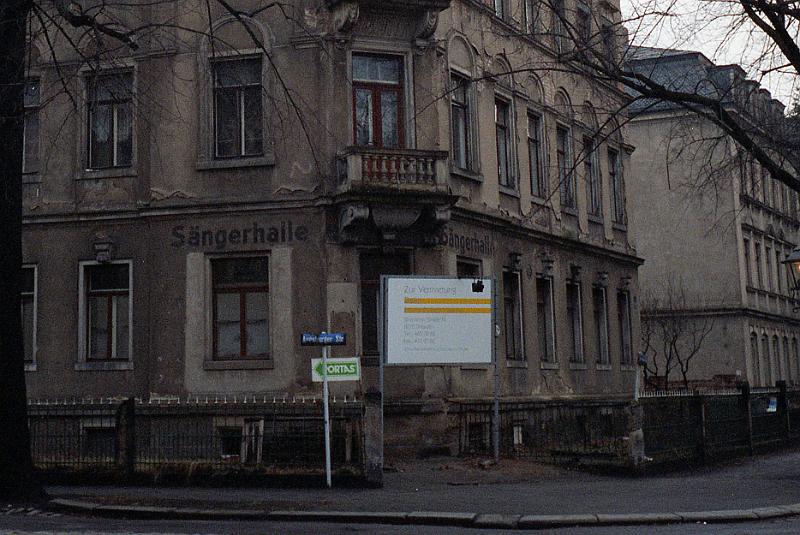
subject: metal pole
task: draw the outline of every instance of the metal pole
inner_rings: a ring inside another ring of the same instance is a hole
[[[492,278],[492,301],[493,305],[492,324],[491,328],[496,332],[492,333],[492,349],[494,364],[493,406],[493,452],[495,462],[499,462],[500,456],[500,421],[499,402],[500,376],[498,358],[496,345],[497,335],[496,311],[497,303],[497,298],[496,277]]]
[[[329,408],[328,376],[327,378],[327,361],[329,346],[322,346],[323,381],[324,416],[325,452],[326,480],[328,488],[332,488],[331,465],[330,423]]]

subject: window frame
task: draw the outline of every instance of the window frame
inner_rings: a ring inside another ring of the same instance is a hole
[[[585,364],[585,354],[583,320],[582,299],[582,285],[580,279],[568,278],[565,285],[565,310],[569,321],[571,308],[572,312],[572,321],[567,322],[572,344],[569,360],[570,364]]]
[[[113,174],[117,172],[127,172],[136,167],[137,137],[136,138],[137,116],[136,95],[137,79],[135,67],[124,67],[123,68],[97,69],[82,72],[85,94],[85,113],[84,122],[85,126],[84,161],[83,169],[88,173],[107,174]],[[111,106],[112,114],[112,152],[111,165],[103,166],[92,165],[94,154],[92,150],[93,136],[93,103],[95,107],[99,105]],[[123,76],[130,76],[130,93],[125,100],[115,99],[93,102],[93,84],[102,79]],[[119,164],[118,159],[118,138],[119,106],[126,104],[130,104],[130,129],[131,148],[130,161],[126,164]]]
[[[270,259],[269,254],[261,253],[246,254],[242,255],[233,253],[229,255],[209,257],[211,304],[211,353],[210,360],[217,363],[245,361],[273,361],[272,344],[272,323],[271,318],[272,302],[270,288]],[[217,294],[239,294],[239,311],[240,347],[238,356],[219,356],[218,349]],[[266,274],[267,280],[265,285],[245,283],[234,283],[229,286],[218,291],[214,273],[214,262],[242,260],[254,258],[262,258],[266,260]],[[246,353],[247,349],[247,333],[246,296],[253,293],[266,294],[267,306],[266,314],[267,326],[267,347],[265,353],[252,355]]]
[[[498,184],[502,191],[517,193],[519,184],[516,173],[514,145],[515,143],[515,134],[514,108],[513,97],[501,93],[495,92],[494,97],[494,117],[496,158],[497,162]],[[506,184],[503,183],[503,176],[501,162],[501,148],[498,142],[501,131],[504,133],[503,137],[505,141],[505,161]],[[498,103],[500,103],[506,108],[506,124],[498,123]]]
[[[536,279],[536,310],[537,312],[536,323],[537,338],[544,318],[544,328],[545,332],[544,343],[540,343],[537,349],[539,360],[543,368],[554,367],[558,367],[557,343],[555,325],[554,281],[552,276],[541,274],[537,274]],[[547,284],[547,295],[542,297],[540,289],[543,284]],[[545,317],[542,319],[539,309],[541,305],[545,312]],[[542,354],[542,348],[546,350],[546,354]]]
[[[600,176],[597,155],[598,144],[597,139],[590,136],[584,136],[582,142],[582,151],[584,155],[584,172],[588,190],[588,204],[587,209],[588,215],[598,220],[602,220],[603,214],[602,183]],[[590,145],[587,151],[587,141]]]
[[[610,368],[611,364],[609,340],[610,341],[607,289],[604,285],[597,284],[592,287],[593,314],[595,323],[595,328],[597,339],[597,352],[595,360],[596,367],[600,369],[604,367]],[[601,306],[598,306],[597,295],[599,295],[602,301]]]
[[[451,163],[454,170],[459,171],[473,173],[477,172],[478,164],[476,136],[477,131],[474,96],[474,90],[472,78],[463,71],[451,66],[450,73],[451,92],[450,103],[451,155]],[[465,165],[461,165],[454,156],[455,142],[455,113],[456,103],[454,99],[455,93],[453,84],[454,78],[460,80],[464,88],[465,101],[462,106],[464,117],[464,135]]]
[[[608,147],[607,151],[608,161],[609,184],[611,189],[612,221],[617,224],[625,226],[627,214],[625,203],[624,181],[621,155],[621,151],[612,147]]]
[[[523,0],[523,6],[525,11],[524,16],[525,26],[524,31],[531,37],[537,41],[541,32],[541,10],[535,8],[539,0]],[[535,13],[534,17],[531,13]]]
[[[504,269],[502,273],[503,277],[503,311],[505,356],[507,361],[524,362],[526,359],[526,355],[524,341],[524,312],[522,302],[522,279],[521,274],[518,270]],[[510,296],[513,309],[513,323],[512,327],[514,336],[513,343],[513,354],[509,354],[509,338],[508,340],[509,329],[507,313],[507,302]],[[514,285],[510,290],[506,287],[507,281],[507,277],[514,280]]]
[[[531,195],[538,199],[545,199],[548,194],[548,187],[545,170],[544,159],[544,115],[528,109],[527,116],[527,133],[528,153],[530,176]],[[533,120],[535,124],[535,129],[536,136],[531,136],[531,121]],[[531,155],[536,153],[536,166]],[[532,142],[535,143],[536,150],[532,150]],[[534,169],[537,175],[534,178]]]
[[[132,370],[134,366],[134,313],[135,288],[134,283],[134,264],[132,259],[117,259],[102,263],[95,260],[79,261],[78,290],[79,294],[78,305],[78,357],[75,369],[79,371],[106,370]],[[103,265],[120,265],[125,263],[128,267],[128,324],[129,328],[128,341],[128,358],[92,359],[88,358],[89,344],[88,338],[89,328],[89,312],[88,299],[89,295],[87,267]]]
[[[210,99],[212,160],[238,160],[258,158],[262,158],[267,154],[266,144],[265,103],[264,94],[265,90],[264,81],[264,66],[263,54],[221,55],[209,59],[209,63],[211,75],[211,95]],[[239,134],[239,140],[238,154],[228,156],[219,154],[217,95],[219,89],[232,89],[230,88],[217,88],[217,66],[225,63],[246,62],[258,59],[259,69],[258,84],[260,96],[261,112],[260,120],[261,126],[261,148],[260,152],[250,154],[246,153],[245,130],[245,89],[256,84],[234,86],[238,106],[240,106],[240,117],[237,118]]]
[[[558,179],[561,205],[562,211],[577,213],[578,208],[575,169],[572,145],[572,128],[562,123],[557,123],[556,128],[556,168],[558,175]],[[564,132],[564,146],[562,152],[561,143],[561,133]],[[565,202],[570,199],[571,194],[571,203]]]
[[[750,243],[750,239],[745,237],[743,240],[743,261],[745,265],[745,270],[746,286],[753,286],[753,277],[751,261]]]
[[[620,332],[620,338],[619,336],[620,345],[619,349],[620,353],[620,365],[632,367],[634,365],[633,358],[632,313],[631,292],[625,288],[617,288],[617,305],[618,325]],[[620,296],[624,296],[625,307],[621,306]]]
[[[558,54],[565,52],[565,40],[569,37],[565,31],[566,27],[565,21],[566,17],[566,4],[565,0],[553,0],[551,12],[552,19],[551,30],[553,37],[553,45],[554,51]]]
[[[23,307],[22,299],[25,297],[32,297],[32,318],[31,333],[32,337],[31,342],[31,360],[25,360],[25,371],[36,371],[38,366],[37,363],[37,351],[38,347],[37,342],[38,314],[38,297],[39,293],[38,282],[38,265],[31,263],[23,263],[21,270],[29,269],[33,271],[33,287],[32,292],[20,291],[21,302],[20,307],[21,316],[24,322],[25,317]],[[25,343],[25,329],[23,323],[23,343]]]
[[[383,150],[393,150],[411,148],[412,144],[410,133],[413,129],[409,114],[409,108],[412,101],[409,97],[409,88],[414,86],[410,77],[412,67],[409,63],[408,53],[394,50],[367,50],[359,48],[351,51],[349,58],[349,72],[351,119],[351,136],[353,146]],[[353,65],[355,56],[367,56],[397,59],[401,70],[397,87],[390,82],[372,81],[361,81],[355,79]],[[381,115],[380,106],[380,100],[381,92],[391,87],[398,96],[397,121],[397,147],[385,147],[383,143],[383,135],[382,124],[379,120]],[[365,145],[358,145],[357,120],[357,92],[359,88],[369,90],[372,95],[378,95],[378,100],[373,102],[373,107],[371,119],[371,127],[373,143]],[[380,143],[375,143],[376,139],[380,139]]]

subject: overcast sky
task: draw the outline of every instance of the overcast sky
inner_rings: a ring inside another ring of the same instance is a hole
[[[700,51],[716,64],[739,64],[747,71],[750,78],[757,80],[788,107],[797,91],[797,77],[791,73],[771,72],[763,73],[783,63],[782,58],[771,57],[763,60],[763,53],[766,43],[759,32],[751,32],[752,25],[743,26],[736,10],[739,3],[721,0],[621,0],[621,10],[633,44]],[[669,16],[651,14],[656,13],[670,13]]]

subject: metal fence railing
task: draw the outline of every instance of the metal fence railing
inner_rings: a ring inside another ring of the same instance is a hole
[[[321,400],[309,398],[203,398],[159,400],[97,400],[30,402],[28,412],[32,455],[36,466],[43,469],[102,467],[147,473],[167,465],[218,468],[321,470],[324,466],[324,429]],[[333,468],[346,468],[358,472],[363,469],[362,401],[344,398],[330,404]]]

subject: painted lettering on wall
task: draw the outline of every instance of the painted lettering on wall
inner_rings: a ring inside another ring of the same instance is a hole
[[[232,228],[205,228],[198,225],[180,225],[173,227],[171,245],[176,248],[187,247],[212,247],[220,251],[231,245],[268,244],[303,242],[307,241],[309,234],[308,227],[301,225],[295,226],[292,221],[282,221],[278,224],[270,226],[262,225],[256,222],[249,226]]]
[[[479,236],[476,232],[469,235],[456,232],[449,228],[444,228],[439,235],[439,244],[447,246],[456,250],[460,254],[465,254],[470,253],[491,256],[494,254],[495,247],[490,235],[488,233]]]

